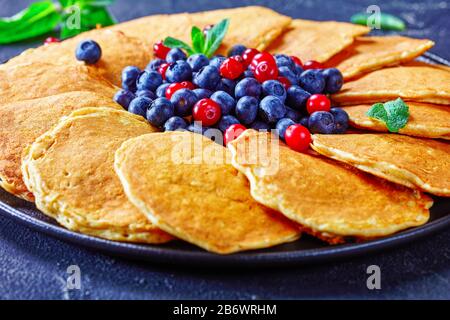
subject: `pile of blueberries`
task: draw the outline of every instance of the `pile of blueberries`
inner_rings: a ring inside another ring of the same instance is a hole
[[[144,117],[153,125],[165,131],[184,130],[202,134],[209,128],[218,128],[225,136],[225,144],[231,135],[226,132],[231,130],[251,128],[258,130],[267,130],[276,129],[279,136],[295,149],[302,149],[311,141],[309,132],[326,134],[343,133],[348,129],[348,115],[341,108],[331,108],[331,104],[326,94],[338,92],[343,84],[342,74],[335,68],[325,68],[317,61],[308,61],[303,64],[298,57],[281,54],[274,55],[241,45],[233,46],[226,57],[218,54],[209,59],[204,54],[194,54],[188,57],[180,48],[166,48],[161,41],[154,45],[155,59],[150,62],[143,71],[134,66],[127,66],[122,73],[122,89],[114,95],[114,100],[130,112]],[[290,126],[296,127],[285,133]],[[298,140],[290,143],[289,139]],[[303,143],[297,139],[304,139]]]

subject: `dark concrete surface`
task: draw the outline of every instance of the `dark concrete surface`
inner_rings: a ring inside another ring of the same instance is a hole
[[[420,299],[424,298],[450,299],[450,230],[390,251],[359,258],[313,266],[254,270],[223,270],[185,269],[175,266],[161,266],[124,260],[103,255],[58,240],[33,231],[7,218],[0,216],[0,299],[240,299],[293,299],[297,298],[316,299],[381,299]],[[132,1],[118,0],[112,9],[118,20],[122,21],[147,14],[192,11],[252,4],[262,4],[294,17],[323,20],[332,19],[347,21],[353,13],[364,10],[369,4],[378,4],[383,11],[399,15],[407,21],[409,28],[404,34],[417,37],[426,37],[435,40],[436,46],[430,51],[450,59],[449,19],[450,1],[316,1],[312,0],[252,1],[203,1],[199,0],[179,1]],[[374,264],[381,267],[381,290],[368,290],[366,286],[366,267]],[[81,268],[82,290],[66,290],[67,267],[74,264]],[[0,47],[0,60],[5,60],[27,48],[41,43],[41,39],[31,42]],[[0,16],[11,16],[31,1],[15,0],[0,0]]]

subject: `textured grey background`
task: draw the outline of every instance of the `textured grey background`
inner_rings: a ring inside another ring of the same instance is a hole
[[[431,298],[450,299],[450,230],[397,249],[374,255],[332,263],[303,267],[268,269],[246,271],[190,269],[181,269],[176,266],[159,266],[114,258],[90,251],[35,232],[0,215],[0,298],[7,299],[230,299],[332,298],[337,299],[357,298],[374,299]],[[369,4],[377,4],[384,11],[402,16],[408,23],[409,29],[404,34],[417,37],[427,37],[436,41],[436,47],[431,51],[449,59],[450,55],[449,19],[450,1],[355,1],[316,1],[312,0],[252,1],[204,1],[200,0],[162,1],[147,0],[133,1],[118,0],[112,9],[118,20],[122,21],[148,14],[192,11],[252,4],[262,4],[294,17],[324,20],[331,19],[347,21],[353,13],[364,10]],[[82,273],[82,289],[78,291],[65,291],[66,267],[72,264],[80,265]],[[382,290],[372,292],[366,288],[366,267],[372,264],[380,265],[382,272]],[[7,59],[27,48],[41,43],[41,38],[30,42],[0,47],[0,61]],[[0,0],[0,16],[10,16],[25,6],[31,1],[15,0]]]

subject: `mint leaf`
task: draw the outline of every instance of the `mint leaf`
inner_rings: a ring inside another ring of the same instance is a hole
[[[193,53],[194,51],[189,45],[182,41],[171,37],[166,37],[163,42],[164,45],[170,48],[179,48],[183,49],[187,51],[189,55]]]
[[[353,15],[350,19],[351,23],[358,24],[370,27],[375,26],[379,23],[379,28],[383,30],[404,31],[406,28],[404,21],[397,17],[393,15],[384,13],[379,13],[379,17],[376,13],[358,13]]]
[[[192,47],[195,53],[203,53],[203,51],[205,43],[205,38],[203,33],[198,27],[194,26],[191,30],[191,33]]]
[[[375,104],[367,111],[366,115],[371,118],[373,118],[385,123],[387,129],[391,132],[397,132],[406,125],[409,119],[409,108],[401,98],[383,103],[379,103]]]
[[[213,26],[213,28],[209,30],[207,34],[205,47],[204,50],[204,54],[209,58],[212,56],[219,47],[222,41],[225,36],[229,26],[229,19],[225,19]]]

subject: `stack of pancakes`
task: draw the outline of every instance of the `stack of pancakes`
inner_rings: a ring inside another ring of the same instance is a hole
[[[448,69],[411,61],[433,46],[433,41],[398,37],[368,37],[369,28],[338,22],[319,22],[289,18],[264,7],[246,7],[187,14],[149,16],[110,27],[87,32],[66,41],[28,50],[0,67],[0,184],[6,191],[36,204],[37,208],[71,230],[111,240],[155,244],[181,239],[213,252],[222,254],[267,247],[296,240],[304,232],[333,244],[379,237],[428,222],[432,199],[424,193],[450,197],[450,144],[442,139],[450,139],[450,73]],[[191,27],[213,24],[225,18],[230,18],[230,28],[218,52],[223,54],[233,45],[238,43],[261,50],[295,55],[304,60],[316,60],[341,70],[346,80],[343,89],[331,98],[348,112],[351,123],[358,131],[343,135],[314,135],[310,153],[295,153],[269,133],[248,130],[225,148],[200,135],[187,132],[159,132],[142,118],[125,111],[111,100],[120,83],[121,70],[129,64],[144,68],[152,57],[152,44],[168,36],[188,41]],[[409,105],[411,117],[407,125],[397,134],[389,134],[383,124],[364,115],[372,103],[402,97]],[[97,64],[88,67],[74,59],[74,49],[81,39],[93,39],[102,46],[103,56]]]

